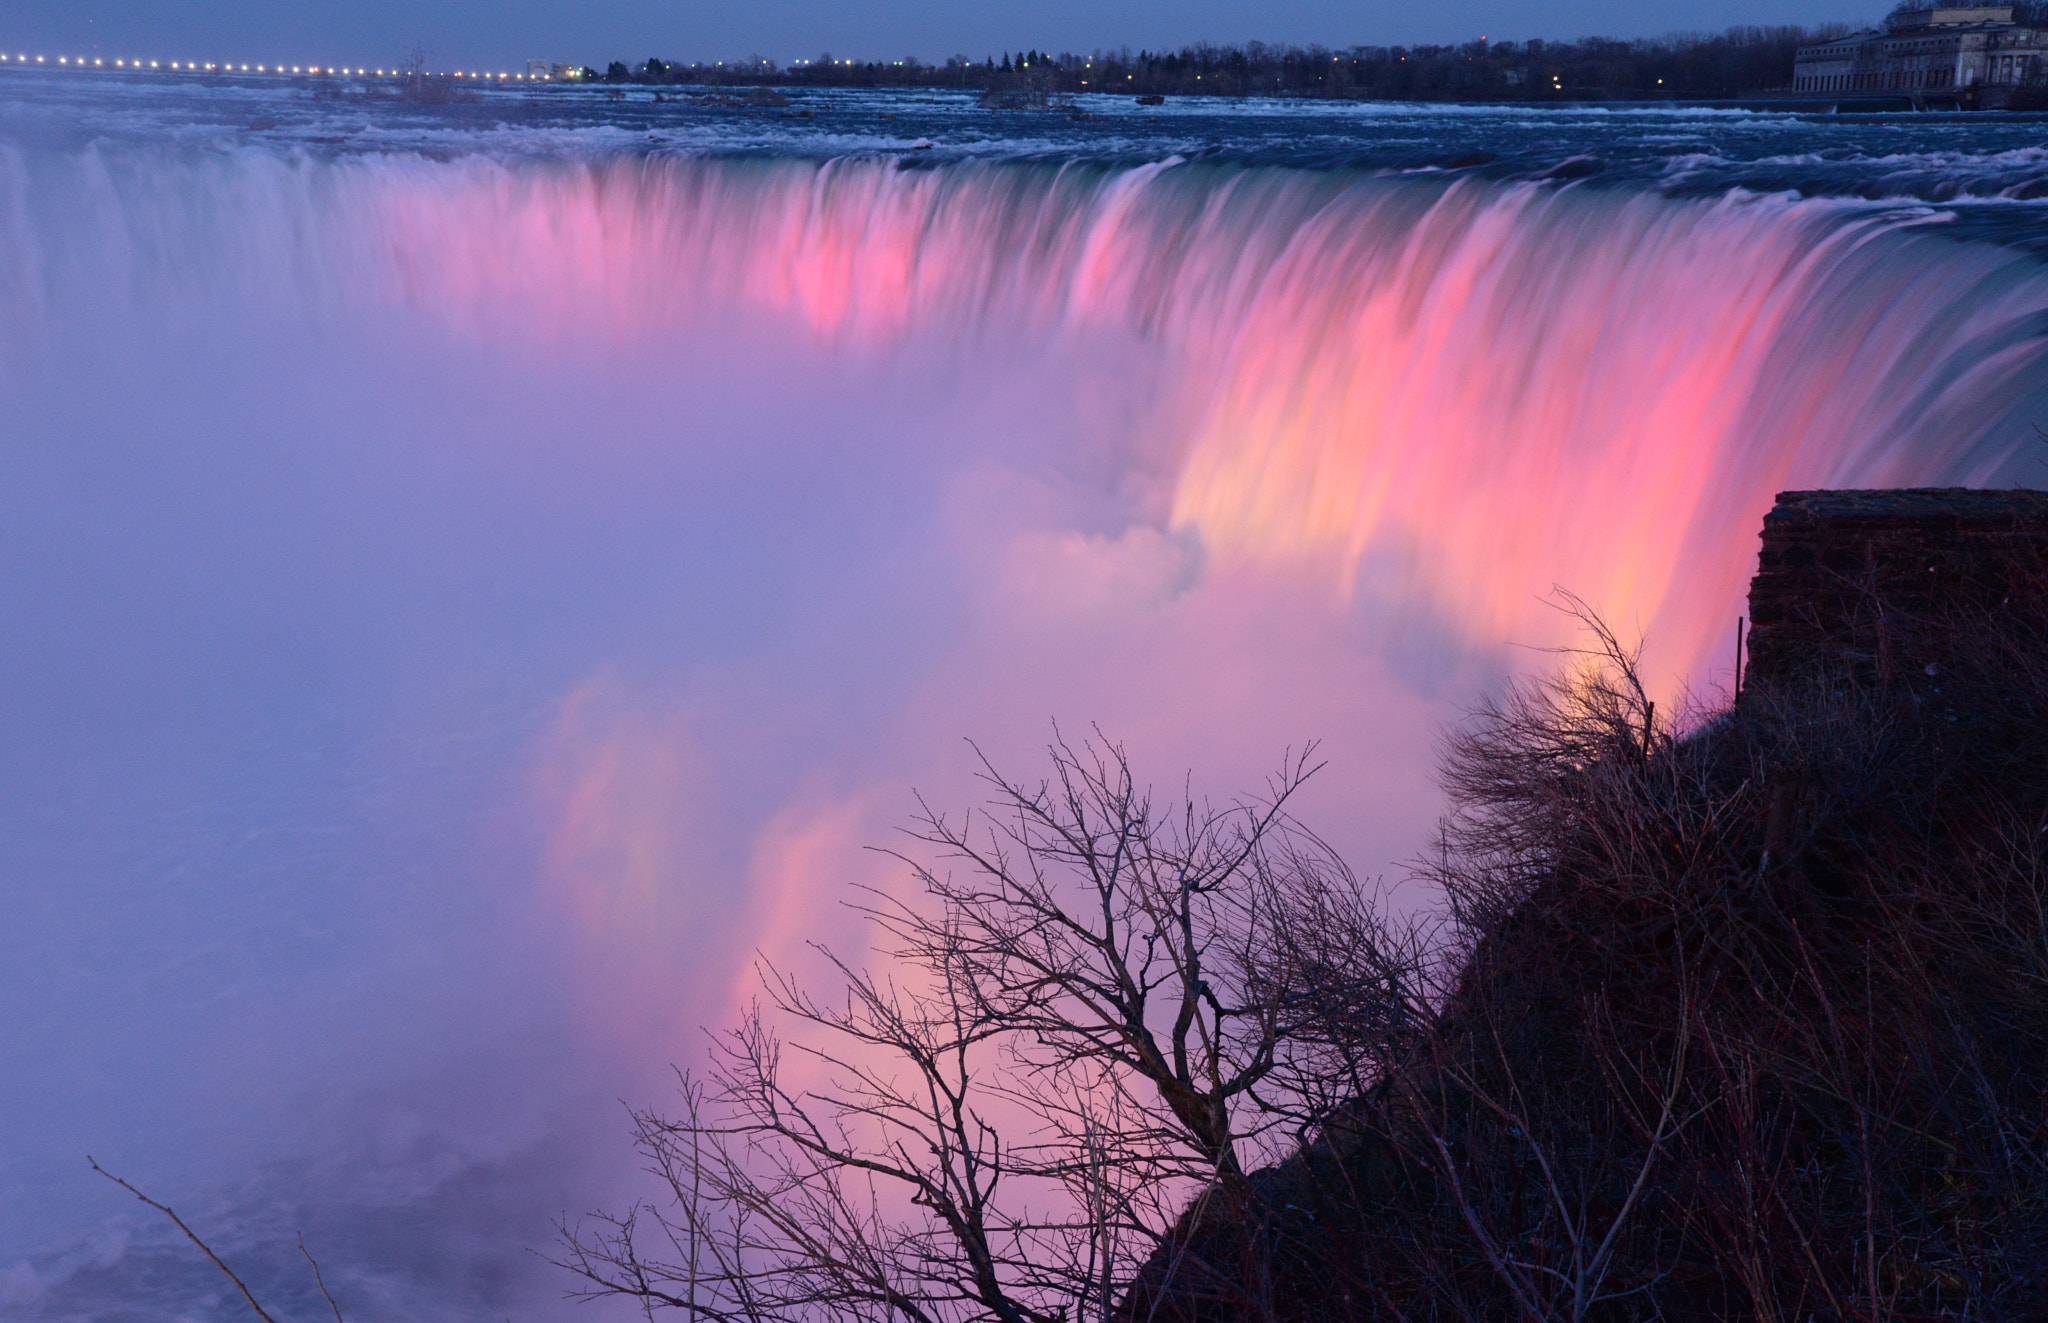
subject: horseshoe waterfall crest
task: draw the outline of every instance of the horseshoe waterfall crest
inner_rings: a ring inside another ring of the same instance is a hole
[[[1937,207],[1732,189],[1706,197],[1631,185],[1196,159],[960,159],[318,148],[113,135],[0,145],[0,417],[6,418],[0,847],[9,899],[0,1113],[25,1142],[1,1156],[0,1311],[14,1317],[138,1318],[204,1283],[178,1247],[78,1176],[88,1149],[220,1229],[221,1245],[282,1280],[301,1224],[375,1317],[552,1316],[559,1284],[520,1254],[562,1209],[601,1206],[634,1184],[612,1099],[648,1095],[749,992],[750,952],[801,958],[805,938],[860,935],[832,906],[843,882],[904,885],[860,846],[888,840],[916,785],[942,804],[971,796],[965,734],[1001,755],[1042,744],[1048,717],[1103,728],[1210,785],[1242,784],[1286,744],[1324,736],[1333,770],[1317,791],[1335,843],[1368,874],[1416,852],[1433,815],[1432,731],[1569,630],[1544,599],[1561,585],[1646,639],[1667,694],[1725,686],[1759,515],[1787,487],[2039,483],[2035,421],[2048,420],[2048,273],[2028,250],[1957,232]]]

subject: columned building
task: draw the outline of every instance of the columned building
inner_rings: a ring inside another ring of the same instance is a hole
[[[2048,79],[2048,28],[2016,24],[2010,5],[1907,10],[1890,15],[1881,31],[1866,31],[1796,51],[1793,87],[1796,93],[1902,97],[1918,102],[1937,100],[1974,108],[1999,108],[2009,103],[2016,89],[2041,87]]]

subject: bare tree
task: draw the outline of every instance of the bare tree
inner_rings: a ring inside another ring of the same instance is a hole
[[[1119,746],[1054,744],[1050,778],[1026,785],[982,764],[992,798],[986,812],[956,819],[924,807],[902,858],[922,887],[909,902],[870,893],[860,907],[880,934],[886,973],[870,973],[825,952],[846,990],[827,1002],[775,968],[763,969],[769,1002],[720,1040],[708,1075],[684,1075],[679,1116],[635,1113],[636,1139],[670,1199],[564,1230],[565,1262],[595,1295],[624,1295],[723,1323],[812,1318],[1038,1323],[1111,1317],[1127,1281],[1160,1250],[1191,1199],[1220,1207],[1236,1232],[1229,1262],[1178,1264],[1184,1289],[1227,1296],[1234,1311],[1272,1318],[1259,1193],[1248,1173],[1295,1142],[1300,1112],[1259,1095],[1287,1073],[1304,953],[1298,917],[1361,910],[1356,882],[1330,850],[1287,815],[1287,804],[1314,770],[1312,749],[1288,759],[1262,796],[1215,808],[1186,794],[1162,807],[1138,784]],[[785,1054],[795,1050],[829,1083],[800,1088],[786,1081]],[[777,1025],[806,1035],[786,1045]]]

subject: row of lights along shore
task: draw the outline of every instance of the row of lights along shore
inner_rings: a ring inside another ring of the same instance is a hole
[[[197,73],[250,73],[276,75],[365,76],[401,76],[408,71],[397,69],[307,65],[303,66],[237,64],[232,62],[155,61],[116,59],[110,62],[101,58],[33,56],[0,52],[0,65],[38,65],[71,69],[92,69],[128,71],[164,70]],[[427,75],[431,76],[510,81],[552,81],[548,75],[458,70]]]

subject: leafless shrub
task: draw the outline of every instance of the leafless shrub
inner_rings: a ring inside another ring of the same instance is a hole
[[[1378,1186],[1352,1177],[1360,1225],[1344,1248],[1356,1276],[1383,1284],[1376,1315],[1548,1318],[2039,1318],[2048,1281],[2048,882],[2040,847],[2047,829],[2048,620],[2010,598],[1999,608],[1889,621],[1897,682],[1877,684],[1825,673],[1762,691],[1683,730],[1658,723],[1630,651],[1595,621],[1587,665],[1513,690],[1448,741],[1446,778],[1454,806],[1426,872],[1445,890],[1458,931],[1458,970],[1411,1057],[1350,1110],[1356,1134],[1341,1176],[1379,1164]]]

